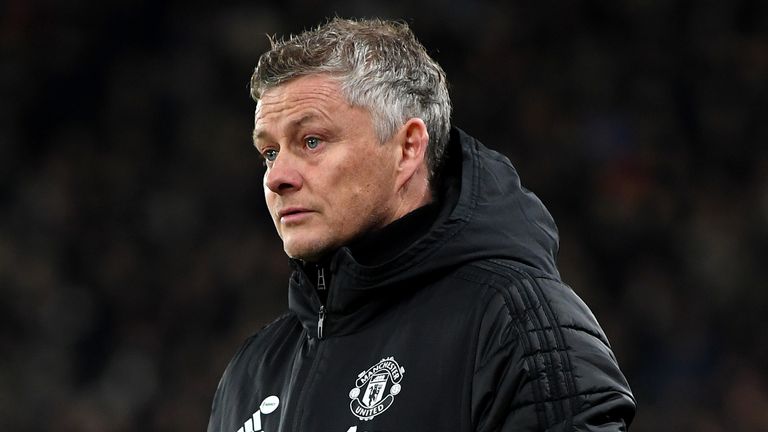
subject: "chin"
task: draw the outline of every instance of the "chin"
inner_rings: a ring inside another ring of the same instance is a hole
[[[311,262],[318,261],[330,251],[332,247],[326,243],[320,241],[314,242],[298,242],[289,240],[284,242],[284,252],[291,258]]]

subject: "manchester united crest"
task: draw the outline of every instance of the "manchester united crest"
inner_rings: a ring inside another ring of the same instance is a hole
[[[405,372],[404,368],[400,366],[392,356],[380,361],[367,370],[360,373],[354,387],[349,393],[351,412],[361,420],[367,421],[382,413],[392,405],[395,397],[401,390],[401,381]]]

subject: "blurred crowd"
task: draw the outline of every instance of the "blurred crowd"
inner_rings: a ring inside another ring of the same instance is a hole
[[[768,200],[768,4],[760,1],[697,2],[688,0],[556,1],[425,0],[421,3],[299,0],[223,2],[216,6],[193,2],[7,0],[0,4],[0,430],[108,432],[204,430],[217,380],[241,341],[286,309],[288,264],[263,203],[261,163],[250,142],[253,107],[246,84],[260,53],[269,48],[267,35],[296,33],[334,15],[404,18],[448,74],[455,109],[454,123],[511,158],[527,187],[537,193],[553,213],[561,234],[560,267],[564,278],[594,311],[608,335],[640,405],[633,431],[768,431]]]

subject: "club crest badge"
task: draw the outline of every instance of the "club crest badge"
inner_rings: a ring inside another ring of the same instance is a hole
[[[360,373],[355,383],[355,387],[349,392],[350,401],[350,408],[353,414],[361,420],[368,421],[387,410],[392,404],[396,395],[401,391],[401,381],[405,372],[404,368],[400,366],[392,356],[383,359],[367,370]]]

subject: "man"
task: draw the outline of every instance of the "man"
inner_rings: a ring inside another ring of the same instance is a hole
[[[560,279],[554,260],[558,244],[555,224],[540,200],[523,188],[509,160],[450,125],[450,104],[443,70],[432,60],[405,24],[375,20],[355,21],[335,19],[320,27],[277,43],[261,57],[251,81],[251,93],[256,102],[254,144],[265,160],[264,188],[267,205],[294,269],[289,284],[289,311],[246,341],[225,370],[214,399],[208,432],[290,432],[626,430],[634,414],[635,402],[603,332],[586,306]]]

